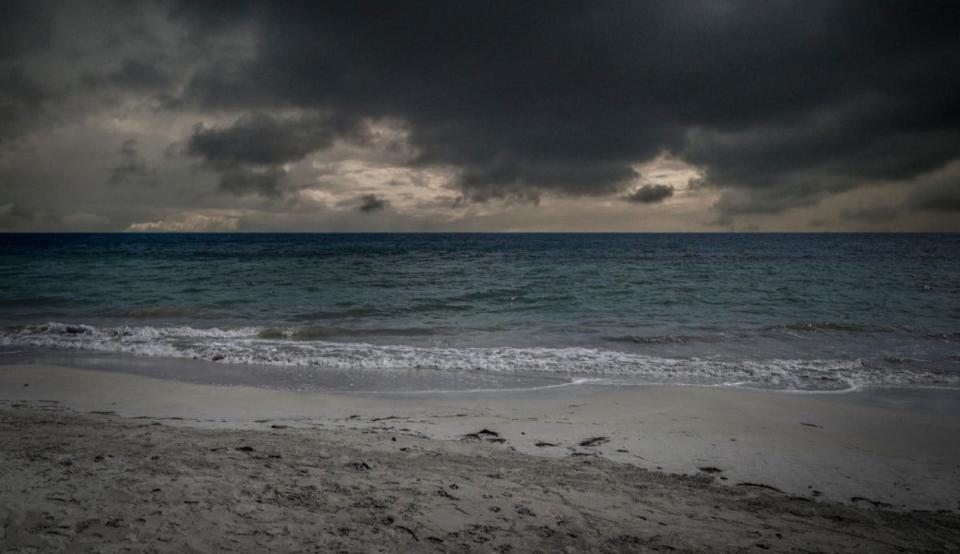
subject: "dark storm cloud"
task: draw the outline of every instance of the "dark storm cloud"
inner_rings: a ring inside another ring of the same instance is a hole
[[[717,204],[738,213],[779,211],[870,180],[904,180],[939,167],[960,154],[960,32],[960,4],[953,2],[849,2],[603,2],[536,4],[510,2],[462,3],[306,3],[245,6],[233,14],[187,5],[177,12],[197,29],[232,18],[254,24],[259,41],[255,59],[245,65],[195,74],[186,88],[185,102],[214,108],[261,109],[273,107],[326,108],[349,117],[394,116],[410,122],[421,163],[450,164],[463,170],[459,184],[468,198],[533,197],[545,191],[567,194],[607,194],[625,189],[633,176],[631,165],[668,150],[704,168],[710,185],[728,188],[787,191],[749,196]],[[324,144],[307,142],[295,155]]]
[[[630,193],[624,196],[624,200],[637,203],[648,204],[660,202],[670,197],[674,194],[674,187],[669,185],[657,184],[647,184],[642,186]]]
[[[807,181],[800,181],[787,184],[773,184],[767,187],[745,188],[733,188],[724,193],[713,207],[722,213],[722,217],[738,215],[766,215],[779,213],[793,207],[802,207],[814,205],[829,194],[815,182]]]
[[[903,210],[899,207],[893,206],[876,206],[878,207],[863,208],[852,210],[845,210],[841,212],[842,217],[847,220],[861,221],[873,224],[884,223],[890,222],[901,215]]]
[[[231,193],[240,196],[251,194],[258,194],[265,197],[274,197],[279,196],[287,176],[287,172],[281,168],[275,167],[269,167],[265,169],[228,169],[221,173],[219,186],[222,191]]]
[[[715,214],[719,222],[814,205],[834,194],[880,183],[912,187],[901,208],[923,214],[954,210],[957,187],[927,180],[960,155],[960,3],[949,1],[907,2],[884,0],[750,2],[731,1],[455,2],[214,2],[169,0],[89,3],[0,1],[0,147],[47,121],[81,121],[107,129],[105,114],[149,113],[161,123],[155,136],[141,126],[134,131],[145,148],[159,149],[150,139],[179,145],[156,168],[156,174],[194,159],[218,176],[222,208],[255,201],[231,196],[279,197],[309,175],[295,164],[344,141],[365,145],[364,126],[377,121],[400,121],[411,155],[393,155],[386,164],[443,170],[461,203],[494,199],[535,203],[544,195],[631,197],[641,203],[664,192],[646,191],[634,166],[665,154],[694,165],[703,173],[687,190],[693,195],[719,191]],[[136,179],[137,165],[124,162],[122,153],[115,182]],[[233,121],[197,127],[187,137],[167,134],[197,121]]]
[[[375,194],[365,194],[358,198],[358,203],[356,210],[365,213],[369,213],[383,210],[390,204],[387,200],[382,198]]]
[[[15,59],[27,52],[45,46],[50,41],[52,12],[54,7],[53,3],[41,2],[31,2],[16,0],[0,0],[0,47],[0,60]]]
[[[187,148],[189,154],[200,157],[218,169],[229,169],[245,165],[272,166],[300,160],[308,154],[329,145],[335,137],[335,128],[322,119],[313,118],[280,120],[263,114],[252,114],[241,118],[230,126],[221,128],[198,127],[190,138]]]
[[[43,46],[49,41],[50,25],[50,12],[44,4],[3,0],[0,3],[0,143],[20,135],[24,129],[36,117],[49,92],[39,83],[26,73],[22,57],[27,53]]]
[[[15,65],[7,67],[0,66],[0,145],[4,141],[18,136],[40,116],[40,111],[48,95],[41,85],[29,77],[20,67]]]
[[[941,212],[960,212],[960,177],[954,177],[950,182],[936,183],[929,186],[919,187],[913,190],[907,200],[907,206],[914,209]]]
[[[148,61],[134,60],[127,60],[119,68],[103,74],[91,73],[82,76],[83,83],[95,87],[113,87],[133,91],[145,90],[149,91],[163,89],[170,84],[170,76],[163,70],[155,64]]]
[[[162,55],[161,49],[147,50],[138,47],[154,30],[147,28],[131,29],[130,22],[141,17],[149,4],[111,0],[86,4],[61,0],[34,2],[18,0],[0,0],[0,144],[36,131],[44,131],[89,117],[99,111],[117,106],[116,98],[95,97],[102,89],[133,94],[159,92],[172,85],[171,77],[156,65],[153,59]],[[113,58],[128,52],[130,59],[118,64]]]
[[[119,163],[111,171],[107,183],[111,185],[141,184],[148,185],[153,185],[157,184],[154,170],[148,166],[139,153],[137,139],[127,139],[121,146],[118,152]]]
[[[260,113],[254,113],[242,117],[230,126],[217,128],[196,127],[186,146],[186,153],[202,159],[221,174],[221,190],[240,195],[251,193],[257,193],[267,196],[275,196],[279,193],[287,173],[281,166],[288,163],[299,161],[312,152],[329,147],[338,136],[352,135],[353,125],[345,119],[314,116],[316,115],[288,118],[276,118]]]

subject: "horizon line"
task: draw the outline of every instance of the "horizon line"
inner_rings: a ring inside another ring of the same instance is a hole
[[[733,234],[756,235],[772,234],[785,235],[831,235],[860,234],[883,235],[936,234],[960,234],[960,230],[956,231],[874,231],[870,230],[858,231],[777,231],[742,230],[728,231],[145,231],[0,231],[0,235],[128,235],[132,236],[163,235],[345,235],[525,235],[560,235],[564,234],[597,235],[654,235],[677,234],[700,235],[728,235]]]

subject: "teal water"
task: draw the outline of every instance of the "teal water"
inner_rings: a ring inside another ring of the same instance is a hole
[[[721,383],[806,390],[837,390],[868,384],[960,386],[960,235],[832,234],[51,234],[0,236],[0,353],[70,351],[256,366],[265,384],[288,368],[297,368],[302,382],[323,381],[324,372],[474,372],[502,375],[545,375],[624,382]]]

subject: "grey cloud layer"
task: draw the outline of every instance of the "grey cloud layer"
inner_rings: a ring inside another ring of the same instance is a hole
[[[349,133],[351,125],[343,121],[315,116],[307,116],[279,119],[258,113],[254,113],[243,117],[227,128],[215,128],[197,127],[187,143],[186,152],[202,159],[221,174],[220,186],[222,190],[240,195],[253,192],[268,196],[278,195],[286,173],[282,166],[287,163],[299,161],[311,153],[329,147],[335,138]]]
[[[473,197],[533,194],[541,190],[575,194],[606,194],[621,188],[634,176],[630,165],[667,149],[706,169],[709,182],[723,187],[784,189],[799,202],[874,180],[907,180],[943,165],[960,154],[960,32],[960,5],[952,2],[868,2],[693,2],[601,2],[552,4],[549,9],[511,2],[465,6],[454,3],[347,3],[247,7],[235,15],[255,22],[261,46],[255,59],[240,70],[197,74],[185,91],[188,101],[213,107],[232,103],[223,91],[240,89],[237,108],[273,106],[324,107],[349,115],[395,116],[411,122],[422,163],[447,163],[463,169],[462,188]],[[761,203],[740,202],[742,211],[776,211],[780,206]],[[183,16],[205,22],[210,13],[183,12]]]
[[[374,212],[386,209],[389,205],[388,201],[374,194],[361,195],[356,209],[361,212],[366,213]]]
[[[656,184],[645,184],[623,197],[626,201],[647,204],[659,202],[671,197],[674,193],[674,187],[669,185]]]
[[[221,192],[277,198],[290,181],[286,166],[328,149],[339,139],[363,143],[362,121],[393,119],[407,124],[416,155],[403,162],[414,167],[444,166],[456,169],[455,186],[466,200],[504,199],[535,201],[542,195],[595,196],[615,195],[642,204],[658,203],[676,190],[656,182],[638,188],[634,165],[667,152],[701,169],[706,177],[697,186],[723,192],[715,207],[722,217],[777,213],[800,206],[812,206],[834,194],[867,185],[897,183],[916,189],[900,209],[917,211],[959,211],[960,183],[956,178],[926,179],[960,156],[960,4],[948,1],[603,2],[312,2],[257,3],[159,2],[169,27],[145,30],[162,38],[151,55],[146,45],[128,51],[121,36],[109,67],[86,69],[78,78],[78,88],[156,98],[158,113],[242,114],[230,123],[195,127],[181,152],[217,174]],[[48,22],[57,4],[33,11],[22,2],[3,1],[0,52],[0,141],[17,135],[49,100],[43,80],[24,64],[50,40]],[[209,45],[229,43],[233,36],[250,50],[216,49]],[[117,12],[141,9],[145,4],[108,4]],[[358,205],[365,214],[382,210],[373,202]],[[171,53],[170,36],[181,46]]]

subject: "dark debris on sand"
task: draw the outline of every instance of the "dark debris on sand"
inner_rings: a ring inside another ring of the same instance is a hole
[[[584,447],[592,447],[601,445],[609,442],[610,438],[603,436],[599,436],[590,438],[584,440],[579,443],[579,446]]]

